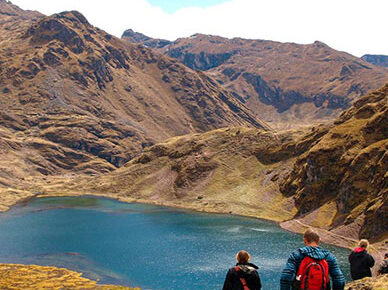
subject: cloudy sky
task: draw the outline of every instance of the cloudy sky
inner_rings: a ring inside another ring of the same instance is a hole
[[[375,54],[388,54],[387,22],[388,0],[10,0],[24,9],[37,10],[48,15],[66,10],[77,10],[84,14],[92,24],[120,37],[124,30],[131,28],[152,37],[173,40],[179,37],[186,37],[196,33],[212,34],[227,37],[239,37],[257,39],[266,39],[284,42],[309,43],[319,40],[338,50],[346,51],[357,56],[361,56],[366,53]]]

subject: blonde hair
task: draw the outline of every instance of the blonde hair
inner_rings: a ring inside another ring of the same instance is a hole
[[[314,242],[318,244],[320,242],[320,238],[317,232],[316,232],[312,229],[310,228],[306,230],[304,234],[304,239],[309,243],[310,243]]]
[[[369,241],[366,239],[361,239],[359,243],[359,246],[366,249],[369,247]]]
[[[247,251],[242,250],[240,251],[236,254],[236,259],[238,262],[239,263],[246,263],[250,260],[251,256],[250,255]]]

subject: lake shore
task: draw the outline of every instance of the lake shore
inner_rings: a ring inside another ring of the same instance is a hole
[[[246,217],[256,218],[274,222],[278,224],[282,228],[293,233],[302,234],[308,228],[313,228],[321,235],[321,242],[344,248],[353,249],[357,244],[358,240],[342,235],[337,234],[321,228],[312,226],[305,223],[298,219],[294,219],[286,221],[280,221],[275,218],[273,219],[269,216],[264,217],[256,215],[254,212],[234,207],[232,211],[230,205],[226,206],[223,202],[212,203],[206,202],[201,202],[201,200],[151,200],[127,197],[118,194],[100,193],[83,193],[81,194],[73,192],[59,193],[37,193],[35,194],[24,192],[24,194],[19,194],[13,199],[7,198],[7,204],[0,203],[0,211],[6,211],[12,206],[19,204],[28,203],[31,199],[35,198],[77,196],[92,196],[108,198],[128,203],[133,203],[150,204],[200,212],[216,214],[228,214]],[[384,253],[388,252],[388,244],[383,242],[371,244],[370,251],[375,258],[377,266],[383,259]]]

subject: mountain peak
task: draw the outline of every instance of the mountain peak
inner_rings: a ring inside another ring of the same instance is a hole
[[[162,48],[170,44],[172,42],[171,41],[163,39],[155,39],[138,32],[135,32],[135,31],[131,29],[126,29],[123,34],[121,38],[127,41],[134,43],[139,43],[147,47],[154,48]]]
[[[93,28],[84,16],[77,11],[67,11],[47,17],[44,17],[39,21],[31,26],[26,32],[25,37],[29,37],[32,36],[31,43],[36,44],[40,44],[47,43],[53,40],[57,40],[61,42],[72,51],[75,53],[81,53],[84,49],[84,42],[80,32],[85,31],[91,32]]]
[[[68,20],[77,22],[81,23],[85,25],[90,25],[90,24],[84,15],[77,11],[73,10],[74,11],[65,11],[54,15],[58,18],[64,18]]]
[[[0,0],[0,15],[11,16],[28,16],[28,18],[32,18],[37,16],[41,16],[42,14],[38,12],[34,11],[24,10],[15,5],[10,1],[6,0]]]
[[[313,45],[317,47],[323,47],[321,48],[326,47],[330,47],[328,45],[323,42],[317,40],[315,41],[314,41]]]
[[[131,40],[131,42],[135,42],[135,43],[139,42],[143,42],[151,39],[151,38],[141,33],[135,31],[131,29],[126,29],[122,35],[122,38],[126,38]]]

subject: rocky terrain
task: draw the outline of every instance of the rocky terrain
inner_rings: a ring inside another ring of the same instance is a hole
[[[387,289],[388,281],[388,275],[383,275],[373,278],[363,278],[365,279],[355,281],[347,284],[345,287],[346,290],[385,290]]]
[[[21,289],[40,289],[95,289],[106,290],[110,289],[135,290],[141,290],[138,288],[132,288],[113,285],[100,285],[96,282],[85,278],[81,276],[82,274],[62,268],[46,267],[32,265],[0,264],[0,289],[18,290]]]
[[[46,16],[36,12],[24,11],[6,0],[0,0],[1,23],[0,27],[0,185],[6,188],[11,184],[27,176],[35,176],[81,172],[92,174],[114,170],[133,158],[147,146],[174,136],[205,131],[228,126],[244,126],[270,129],[267,125],[254,115],[228,92],[222,89],[217,82],[201,72],[196,72],[186,67],[176,60],[155,54],[150,50],[138,45],[130,45],[89,24],[83,15],[75,11]]]
[[[125,201],[131,201],[148,202],[179,207],[192,208],[201,211],[231,213],[249,215],[279,221],[290,219],[296,212],[292,198],[284,198],[274,181],[280,178],[292,165],[290,160],[279,160],[269,164],[255,156],[256,151],[265,150],[269,143],[276,147],[280,145],[283,138],[287,140],[288,136],[278,136],[274,133],[258,129],[236,128],[226,128],[199,134],[189,135],[173,138],[145,149],[143,153],[120,168],[110,173],[96,177],[91,176],[87,178],[75,176],[67,179],[59,178],[50,178],[50,184],[40,182],[26,190],[38,192],[43,196],[60,193],[67,195],[90,194],[105,195]]]
[[[210,35],[196,34],[188,38],[180,38],[172,42],[150,38],[127,29],[121,37],[133,43],[143,43],[146,47],[151,47],[163,54],[176,58],[189,67],[198,70],[205,71],[216,79],[224,87],[232,92],[234,96],[244,102],[249,108],[273,127],[282,129],[334,119],[340,112],[349,107],[354,100],[372,90],[377,89],[388,82],[388,70],[375,66],[347,53],[334,50],[322,42],[317,41],[312,44],[304,45],[263,40],[253,40],[238,38],[229,39]]]
[[[102,176],[55,178],[50,179],[50,184],[44,181],[27,188],[19,188],[31,192],[38,192],[42,195],[55,195],[59,192],[66,195],[91,194],[110,196],[125,201],[135,201],[189,208],[201,211],[231,213],[263,218],[280,222],[284,228],[299,232],[310,226],[321,229],[323,240],[351,248],[359,238],[367,238],[376,244],[375,252],[385,251],[388,228],[387,190],[388,154],[387,122],[388,112],[388,84],[381,89],[360,99],[331,125],[322,125],[306,130],[277,133],[253,128],[229,128],[173,138],[145,149],[141,154],[120,168]]]
[[[350,236],[356,239],[360,236],[375,241],[387,238],[388,228],[388,98],[388,84],[380,90],[372,93],[356,101],[353,107],[346,111],[335,121],[334,125],[319,141],[297,160],[291,172],[282,180],[280,189],[285,196],[294,196],[298,212],[296,216],[300,216],[305,222],[314,224],[322,228],[326,228],[342,235]],[[326,212],[331,214],[323,219],[318,216]]]
[[[126,31],[126,39],[144,44],[132,44],[114,37],[93,26],[79,13],[74,11],[45,16],[37,12],[24,11],[4,0],[0,0],[0,210],[6,210],[14,203],[38,196],[95,194],[119,199],[188,208],[200,211],[230,213],[262,218],[279,222],[285,228],[298,232],[309,226],[320,228],[325,241],[351,247],[359,237],[371,239],[377,252],[387,249],[388,227],[388,84],[371,93],[365,93],[388,82],[387,71],[342,52],[338,52],[319,42],[310,45],[284,44],[270,41],[235,39],[198,35],[173,42],[151,39],[132,31]],[[332,119],[338,114],[334,121],[308,127],[313,123]],[[257,117],[263,116],[272,126]],[[283,128],[276,132],[272,127]]]
[[[373,55],[367,54],[363,56],[360,58],[367,62],[371,63],[377,66],[380,66],[388,68],[388,56],[386,55]]]

